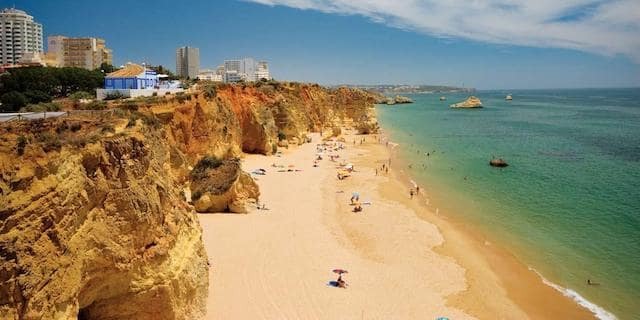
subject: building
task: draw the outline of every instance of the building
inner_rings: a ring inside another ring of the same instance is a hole
[[[47,38],[48,45],[48,49],[46,57],[47,62],[50,66],[63,67],[76,67],[91,70],[99,68],[103,63],[112,64],[112,51],[106,47],[105,40],[98,38],[89,37],[83,38],[73,38],[62,36],[51,36]]]
[[[20,60],[18,61],[18,65],[23,66],[46,66],[46,64],[39,52],[24,52]]]
[[[200,70],[199,75],[198,73],[197,79],[207,81],[222,82],[223,78],[222,74],[218,74],[218,70],[206,69],[202,69],[204,70]]]
[[[188,78],[193,79],[197,78],[200,69],[199,54],[199,49],[193,47],[185,46],[177,49],[176,54],[176,73],[179,77],[184,78]]]
[[[117,94],[124,97],[131,97],[150,96],[154,95],[161,96],[168,94],[185,91],[179,87],[179,83],[167,81],[163,81],[159,75],[154,71],[140,65],[132,63],[129,63],[121,69],[106,75],[104,81],[104,89],[97,89],[96,95],[99,100],[103,100],[112,94]]]
[[[55,36],[51,36],[47,37],[47,52],[45,56],[45,60],[48,66],[57,67],[62,67],[64,63],[64,48],[63,41],[68,37],[57,35]]]
[[[272,79],[270,75],[268,64],[269,63],[265,61],[261,61],[257,63],[257,65],[255,75],[255,81],[260,81],[264,79],[266,80],[270,80]]]
[[[114,72],[105,75],[104,84],[105,89],[153,89],[158,83],[158,78],[156,72],[139,65],[130,63],[123,68]]]
[[[257,81],[263,79],[271,79],[269,74],[268,63],[265,61],[256,62],[253,58],[243,58],[245,59],[226,60],[224,64],[224,82],[253,81]]]
[[[33,17],[23,11],[12,8],[8,8],[0,11],[0,65],[13,65],[18,63],[24,54],[30,52],[39,54],[43,52],[43,29],[41,24],[34,21]]]

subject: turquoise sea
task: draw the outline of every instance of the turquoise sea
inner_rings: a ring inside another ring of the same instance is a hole
[[[411,95],[415,104],[378,107],[378,118],[391,140],[400,144],[396,151],[412,168],[404,169],[426,189],[441,213],[453,215],[474,226],[489,238],[504,244],[522,261],[542,275],[546,282],[595,312],[601,319],[640,319],[640,89],[583,89],[568,90],[479,91],[473,94],[482,100],[485,108],[468,110],[452,109],[448,105],[464,100],[468,94],[446,94],[447,101],[439,101],[440,94]],[[503,169],[490,167],[488,163],[492,156],[504,158],[511,166]],[[513,94],[513,101],[504,101],[507,94]],[[600,285],[587,285],[587,278]]]

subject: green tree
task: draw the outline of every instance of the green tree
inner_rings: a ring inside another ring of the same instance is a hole
[[[27,99],[29,103],[33,104],[46,103],[51,102],[52,98],[48,93],[38,90],[28,90],[24,92],[24,95]]]
[[[7,74],[1,76],[0,87],[0,95],[14,91],[25,94],[29,91],[39,91],[51,97],[63,97],[67,96],[73,92],[80,91],[92,92],[96,89],[102,87],[104,80],[104,74],[99,71],[92,71],[79,68],[60,68],[40,67],[14,68]],[[38,93],[37,95],[32,92],[29,96],[38,99],[42,99],[45,95]]]
[[[107,74],[113,72],[117,70],[117,68],[112,65],[105,62],[103,62],[98,69],[95,70]]]
[[[12,91],[3,94],[0,98],[0,102],[3,104],[0,107],[0,112],[16,112],[21,108],[27,105],[28,101],[26,97],[21,93],[16,91]]]

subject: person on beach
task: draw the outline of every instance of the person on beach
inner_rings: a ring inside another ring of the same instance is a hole
[[[419,186],[416,186],[416,195],[419,194],[419,190],[420,190]]]
[[[414,193],[413,189],[410,189],[410,198],[413,199]]]
[[[376,167],[375,171],[375,175],[378,176],[378,170]]]

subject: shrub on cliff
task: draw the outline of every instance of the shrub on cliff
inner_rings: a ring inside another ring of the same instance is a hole
[[[20,135],[17,140],[16,149],[18,155],[21,156],[24,154],[24,150],[28,142],[27,138],[25,136],[21,135]]]
[[[20,111],[27,112],[45,112],[45,111],[49,112],[60,111],[61,109],[61,105],[57,103],[53,102],[49,102],[51,103],[45,103],[31,104],[21,109]]]
[[[83,109],[88,110],[105,110],[107,107],[107,103],[103,101],[93,101],[84,105]]]
[[[104,98],[104,100],[116,100],[123,99],[124,97],[124,96],[121,92],[117,91],[107,92]]]
[[[211,100],[216,97],[216,93],[217,87],[216,89],[216,84],[211,82],[209,82],[201,84],[202,91],[204,95],[204,96],[207,100]]]
[[[54,150],[58,151],[62,148],[62,143],[57,135],[52,134],[48,132],[44,132],[37,135],[36,138],[39,143],[41,143],[42,148],[46,152],[54,151]]]
[[[78,101],[84,99],[94,99],[95,97],[94,95],[88,92],[84,91],[77,91],[68,96],[71,100]]]

